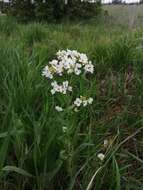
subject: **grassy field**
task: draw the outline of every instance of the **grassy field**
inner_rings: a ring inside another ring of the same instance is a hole
[[[0,127],[0,190],[92,190],[143,190],[143,184],[143,88],[143,31],[142,27],[134,28],[116,24],[112,25],[110,21],[105,23],[93,23],[84,24],[80,23],[76,24],[42,24],[34,23],[26,25],[17,24],[14,20],[1,16],[0,21]],[[55,58],[56,51],[64,49],[74,49],[87,54],[89,58],[95,66],[95,70],[94,74],[90,76],[86,75],[81,78],[70,78],[76,88],[68,97],[64,95],[60,97],[60,101],[69,101],[78,96],[82,93],[90,95],[94,99],[93,104],[84,108],[77,112],[72,112],[66,111],[60,112],[56,112],[55,107],[58,98],[52,96],[50,92],[50,85],[49,80],[45,79],[41,74],[43,69],[48,62]]]

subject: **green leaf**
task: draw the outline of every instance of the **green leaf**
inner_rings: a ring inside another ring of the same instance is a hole
[[[9,143],[9,138],[10,140],[9,136],[9,134],[4,140],[1,147],[0,148],[0,159],[1,157],[0,162],[0,168],[2,168],[5,162],[7,155]]]
[[[117,161],[116,160],[114,156],[113,159],[115,165],[116,179],[116,190],[121,190],[121,186],[120,183],[121,185],[120,177],[121,179],[120,172]]]
[[[34,176],[23,169],[20,168],[15,166],[6,166],[2,168],[2,171],[13,172],[15,172],[21,175],[28,177],[34,177]]]

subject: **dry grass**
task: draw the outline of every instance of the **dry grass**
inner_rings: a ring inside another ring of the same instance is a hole
[[[103,6],[104,10],[107,10],[108,12],[109,17],[113,20],[113,22],[117,23],[124,26],[129,26],[131,28],[141,26],[143,26],[143,5],[139,4],[141,5],[137,4],[139,5],[105,5]]]

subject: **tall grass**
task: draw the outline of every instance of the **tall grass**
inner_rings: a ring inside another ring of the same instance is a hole
[[[31,46],[36,42],[41,42],[46,37],[46,33],[43,26],[42,25],[37,23],[38,24],[34,23],[36,24],[29,24],[26,28],[23,33],[23,37],[25,41],[25,44],[29,46]]]
[[[9,18],[6,16],[1,16],[0,21],[0,33],[4,33],[5,35],[9,35],[16,31],[17,29],[17,24],[14,18]]]
[[[143,90],[142,84],[143,82],[142,71],[143,55],[139,40],[142,35],[140,31],[131,31],[129,35],[127,29],[121,31],[115,26],[113,27],[101,25],[71,25],[67,24],[51,25],[43,25],[34,23],[26,26],[18,25],[19,30],[9,33],[10,29],[5,29],[5,25],[1,25],[0,44],[0,118],[1,125],[0,130],[0,189],[20,190],[33,189],[31,190],[77,189],[88,190],[90,189],[103,190],[143,189],[142,166],[143,161],[142,148],[142,133],[143,117],[142,112]],[[81,52],[86,52],[95,65],[95,74],[88,80],[90,87],[85,86],[85,89],[91,92],[94,99],[93,105],[87,109],[76,113],[70,118],[61,114],[54,111],[53,99],[49,92],[49,84],[41,75],[41,71],[46,64],[53,58],[58,49],[76,49]],[[71,130],[68,134],[62,133],[62,128],[66,123]],[[97,156],[101,152],[105,154],[105,160],[101,161]],[[104,140],[108,140],[108,144],[104,145]]]

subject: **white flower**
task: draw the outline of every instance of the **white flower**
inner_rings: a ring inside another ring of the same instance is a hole
[[[69,82],[68,81],[64,81],[62,85],[62,93],[65,94],[68,92],[66,91],[72,91],[72,87],[70,85],[69,87]]]
[[[88,103],[91,104],[93,103],[93,98],[90,97],[88,100]]]
[[[65,94],[66,94],[68,87],[68,81],[64,81],[62,85],[62,93]]]
[[[52,87],[58,86],[57,81],[53,81],[51,84]]]
[[[53,88],[51,91],[52,94],[55,94],[57,92],[65,94],[68,92],[66,91],[72,91],[72,87],[70,85],[69,87],[69,82],[67,81],[65,81],[60,85],[55,81],[54,80],[51,84],[51,85]]]
[[[96,156],[102,161],[103,161],[105,157],[106,156],[102,153],[100,153]]]
[[[60,91],[60,88],[56,81],[53,81],[51,84],[51,85],[53,88],[51,91],[52,94],[56,94],[55,93]]]
[[[87,100],[83,100],[82,104],[83,102],[83,107],[86,107],[88,105],[88,101]]]
[[[93,100],[93,98],[89,97],[91,98],[85,98],[87,97],[80,96],[80,98],[76,98],[75,102],[74,100],[74,105],[78,107],[80,107],[82,105],[84,107],[85,107],[90,104],[92,104]]]
[[[78,107],[80,107],[82,103],[82,100],[80,98],[76,98],[75,102],[74,100],[74,105]]]
[[[54,60],[56,59],[53,60],[48,63],[52,66],[57,66],[58,62],[58,60]]]
[[[54,78],[53,77],[53,76],[49,68],[49,66],[45,66],[45,67],[42,72],[42,76],[44,76],[50,79]]]
[[[104,147],[107,147],[109,142],[108,141],[106,138],[104,141]]]
[[[77,68],[75,68],[74,72],[76,75],[80,75],[81,74],[81,70],[80,70]]]
[[[64,81],[63,83],[63,87],[67,88],[69,83],[68,81]]]
[[[81,68],[83,66],[79,63],[77,63],[75,67],[77,68]]]
[[[73,73],[76,75],[80,75],[85,69],[85,72],[93,73],[94,72],[94,68],[91,62],[92,61],[88,61],[88,58],[86,54],[77,52],[76,50],[68,50],[68,48],[65,52],[65,50],[59,51],[57,53],[57,58],[49,62],[50,67],[48,66],[45,67],[43,71],[42,75],[47,77],[48,78],[52,79],[53,78],[53,74],[56,75],[56,74],[60,76],[61,76],[65,73],[69,74]]]
[[[71,68],[67,70],[67,73],[70,74],[74,72],[74,70],[75,69]]]
[[[55,106],[55,110],[59,112],[62,112],[63,110],[63,108],[59,106]]]
[[[65,134],[67,130],[67,129],[68,128],[63,126],[62,129]]]
[[[74,109],[75,112],[79,112],[79,111],[76,106]]]
[[[76,62],[77,61],[71,58],[67,58],[64,62],[64,68],[67,70],[71,68],[71,67],[75,67],[74,66]]]
[[[87,63],[84,68],[85,72],[88,72],[93,74],[94,72],[94,67],[92,63],[90,61],[88,65]]]
[[[86,54],[81,53],[80,55],[79,53],[79,61],[84,64],[87,64],[88,63],[88,59]]]
[[[55,89],[51,89],[51,93],[53,96],[56,92]]]
[[[56,71],[55,72],[60,76],[64,75],[63,74],[63,68],[62,64],[58,64],[55,68]]]
[[[82,71],[81,70],[82,65],[78,63],[75,65],[74,72],[76,75],[80,75]]]
[[[72,91],[72,87],[70,86],[68,86],[68,91]]]

